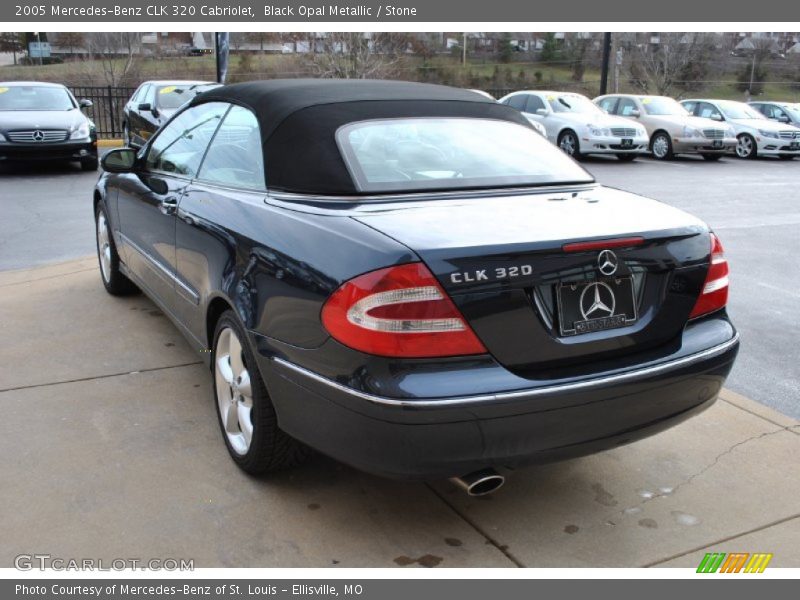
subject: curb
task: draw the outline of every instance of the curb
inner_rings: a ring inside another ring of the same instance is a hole
[[[97,142],[98,147],[115,147],[122,146],[123,142],[122,139],[98,139]]]

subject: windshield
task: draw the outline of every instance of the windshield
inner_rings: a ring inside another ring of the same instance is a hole
[[[717,103],[724,116],[729,119],[766,119],[766,117],[756,110],[743,103],[731,101],[719,101]]]
[[[662,116],[666,115],[687,116],[688,114],[687,110],[674,99],[665,97],[640,97],[643,107],[648,115],[655,115]]]
[[[346,125],[337,131],[336,138],[358,189],[364,192],[413,191],[429,189],[461,189],[481,187],[529,186],[573,182],[592,182],[593,178],[573,161],[533,130],[522,125],[498,120],[467,118],[405,118],[398,119],[367,121]]]
[[[785,111],[790,114],[795,121],[800,120],[800,104],[796,104],[792,105],[787,105],[781,106]]]
[[[156,101],[157,107],[163,109],[177,109],[190,100],[197,94],[194,90],[195,85],[169,85],[157,88]]]
[[[602,113],[602,111],[587,98],[578,94],[561,94],[559,95],[548,95],[547,100],[554,112],[591,113]]]
[[[37,86],[14,86],[4,87],[0,86],[0,111],[29,110],[54,111],[64,111],[77,108],[68,91],[61,87]]]

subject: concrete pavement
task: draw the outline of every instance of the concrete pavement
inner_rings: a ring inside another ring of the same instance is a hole
[[[773,552],[771,567],[800,567],[800,465],[794,458],[800,451],[799,422],[727,390],[717,405],[692,420],[647,440],[591,457],[516,471],[498,493],[485,499],[469,499],[444,481],[430,484],[394,482],[363,474],[318,455],[300,469],[257,480],[242,474],[229,459],[219,433],[211,397],[210,375],[166,318],[144,296],[116,299],[103,292],[94,257],[34,269],[0,272],[0,409],[3,415],[0,439],[0,504],[3,508],[0,566],[12,566],[14,555],[35,552],[75,558],[194,558],[196,566],[695,566],[706,551]]]

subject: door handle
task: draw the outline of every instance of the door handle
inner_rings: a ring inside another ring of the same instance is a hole
[[[177,212],[178,202],[177,197],[171,196],[164,199],[160,202],[159,208],[162,213],[166,215],[173,215]]]

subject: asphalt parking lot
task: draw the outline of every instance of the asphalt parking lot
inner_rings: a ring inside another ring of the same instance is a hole
[[[197,566],[418,566],[437,567],[594,566],[696,566],[706,551],[773,551],[773,566],[800,567],[800,464],[792,459],[800,450],[800,356],[795,346],[800,276],[793,254],[800,215],[796,197],[800,162],[728,160],[713,164],[690,160],[662,163],[644,160],[629,164],[594,159],[585,164],[601,182],[655,197],[705,218],[723,239],[732,267],[731,313],[743,336],[740,358],[720,402],[699,417],[642,442],[590,457],[514,472],[502,490],[484,499],[467,498],[447,482],[405,483],[374,478],[317,455],[304,467],[266,479],[252,479],[234,468],[221,441],[211,400],[210,376],[174,328],[146,297],[112,298],[103,292],[94,256],[91,189],[96,176],[68,166],[18,171],[0,167],[0,401],[4,415],[0,443],[0,505],[4,506],[0,566],[11,566],[16,554],[40,552],[64,557],[193,558]]]

